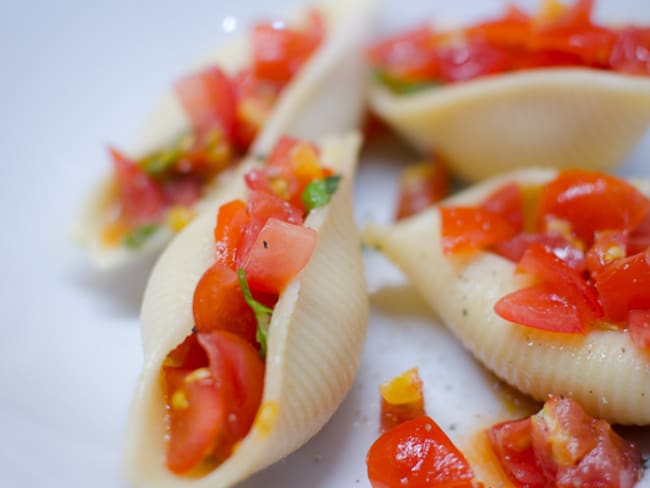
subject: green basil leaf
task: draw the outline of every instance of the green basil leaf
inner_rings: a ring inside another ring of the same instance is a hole
[[[138,249],[145,243],[147,239],[159,229],[159,225],[155,224],[145,224],[134,229],[127,234],[123,239],[122,243],[127,247],[133,249]]]
[[[301,196],[301,198],[307,212],[311,211],[314,208],[326,205],[330,202],[331,197],[336,191],[342,175],[334,175],[320,180],[313,181],[306,187]]]
[[[386,87],[394,93],[400,95],[406,95],[426,90],[441,85],[441,83],[434,81],[405,81],[395,77],[383,70],[379,69],[372,69],[372,77],[377,81]]]
[[[263,358],[266,356],[267,348],[267,341],[271,317],[273,310],[254,299],[250,290],[247,280],[245,271],[240,267],[237,271],[238,280],[243,294],[246,301],[253,311],[257,321],[256,339],[260,346],[260,354]]]

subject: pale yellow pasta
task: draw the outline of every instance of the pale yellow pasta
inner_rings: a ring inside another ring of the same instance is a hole
[[[355,165],[360,142],[359,135],[350,135],[340,139],[332,139],[322,144],[324,163],[343,176],[338,189],[327,206],[313,209],[304,225],[318,230],[318,243],[309,263],[282,293],[273,313],[270,329],[262,405],[251,431],[228,460],[213,471],[198,479],[173,475],[165,467],[165,442],[164,399],[161,383],[161,367],[167,354],[189,335],[193,325],[191,308],[193,291],[200,276],[214,261],[213,230],[216,215],[207,213],[195,221],[172,242],[155,267],[146,290],[141,317],[144,349],[144,367],[132,405],[127,431],[126,466],[128,476],[135,486],[152,487],[219,487],[232,485],[291,453],[316,433],[332,415],[350,388],[357,371],[366,331],[368,304],[361,260],[359,240],[352,209],[352,189]]]
[[[492,76],[467,82],[435,87],[411,95],[395,95],[376,82],[370,92],[371,107],[398,132],[422,152],[436,151],[444,156],[452,170],[468,181],[478,181],[506,171],[533,166],[560,167],[585,167],[598,170],[611,169],[624,160],[650,124],[650,78],[639,76],[632,76],[603,71],[578,68],[534,70]]]
[[[270,117],[249,150],[252,155],[267,154],[282,134],[313,140],[326,134],[337,133],[357,128],[362,114],[365,86],[365,74],[363,62],[363,47],[374,20],[375,0],[361,0],[353,3],[340,0],[325,0],[318,8],[323,14],[326,25],[326,36],[323,43],[281,94]],[[161,251],[173,235],[172,229],[164,224],[138,249],[106,244],[101,240],[101,232],[106,224],[116,196],[115,182],[112,176],[107,176],[92,191],[74,232],[76,239],[88,252],[97,268],[111,269],[125,265]],[[137,158],[165,145],[189,129],[189,121],[175,95],[171,92],[165,95],[130,149],[129,155]],[[196,69],[215,64],[233,75],[250,60],[249,36],[223,46],[197,64]],[[229,186],[240,180],[241,171],[236,170],[224,173],[205,189],[204,196],[195,206],[196,213],[215,209],[230,198]],[[300,24],[302,15],[294,20]]]
[[[409,280],[435,311],[449,329],[484,365],[513,386],[541,401],[551,394],[563,394],[575,398],[592,414],[612,422],[626,424],[650,424],[650,354],[634,345],[626,332],[593,330],[585,336],[550,333],[504,321],[492,309],[500,297],[525,285],[524,277],[515,275],[513,263],[492,253],[478,252],[463,260],[444,256],[441,247],[439,210],[434,208],[390,227],[370,226],[364,231],[363,239],[368,244],[376,247],[403,270]],[[508,181],[536,184],[551,180],[555,170],[524,170],[494,178],[461,193],[446,202],[450,204],[473,205],[481,202],[496,188]],[[648,194],[650,187],[646,182],[639,185]]]

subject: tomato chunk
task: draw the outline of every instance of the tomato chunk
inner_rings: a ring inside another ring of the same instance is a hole
[[[246,302],[240,288],[236,273],[226,265],[221,262],[217,262],[203,274],[195,289],[192,308],[196,329],[200,332],[206,332],[214,330],[225,330],[233,333],[252,343],[255,341],[256,323],[254,314]]]
[[[523,257],[528,247],[534,244],[540,245],[560,259],[564,261],[574,270],[581,272],[586,269],[586,259],[584,253],[573,245],[566,238],[558,234],[540,233],[530,234],[522,233],[509,240],[501,242],[493,246],[491,250],[496,253],[514,262],[519,262]]]
[[[616,260],[607,265],[601,272],[596,275],[595,281],[606,317],[615,322],[622,322],[626,320],[629,311],[633,310],[650,308],[650,247],[646,252],[637,254],[623,259]]]
[[[650,28],[627,27],[618,32],[611,52],[610,63],[615,70],[629,74],[650,75]]]
[[[596,232],[594,243],[587,254],[587,265],[590,273],[594,276],[604,268],[608,264],[614,261],[625,257],[627,250],[627,233],[619,231],[606,231],[602,232]]]
[[[417,367],[401,374],[380,386],[381,398],[381,430],[384,432],[404,422],[425,414],[424,408],[423,385],[422,381],[419,376]]]
[[[245,271],[249,284],[252,289],[273,293],[280,293],[286,286],[304,267],[308,262],[315,248],[317,240],[317,233],[312,229],[270,218],[259,233],[242,266]]]
[[[430,488],[441,487],[468,488],[472,487],[473,471],[463,455],[434,421],[426,416],[421,416],[397,426],[380,436],[371,447],[366,458],[369,478],[373,488],[391,488],[401,486],[407,486],[411,488]]]
[[[112,157],[119,194],[122,216],[130,227],[134,227],[157,222],[161,217],[165,203],[164,198],[158,187],[150,177],[133,162],[115,149],[111,148],[110,152]]]
[[[204,133],[216,127],[220,128],[228,140],[232,140],[234,133],[236,106],[236,99],[232,82],[224,72],[214,65],[200,72],[186,76],[177,82],[175,88],[180,101],[191,120],[194,130],[198,133]]]
[[[400,176],[398,202],[396,214],[396,219],[399,220],[422,211],[446,196],[449,190],[449,179],[448,172],[443,164],[433,161],[425,161],[420,163],[412,165],[403,170]]]
[[[217,217],[217,222],[214,231],[214,237],[216,245],[217,257],[217,261],[225,264],[233,270],[236,268],[236,258],[239,247],[247,225],[250,221],[246,205],[242,200],[235,200],[222,205],[219,209]]]
[[[633,342],[639,347],[643,349],[650,349],[650,309],[644,310],[631,310],[628,315],[628,323],[630,336]]]
[[[447,255],[458,253],[469,252],[484,248],[513,237],[518,233],[517,229],[513,227],[507,219],[500,215],[485,209],[476,207],[444,207],[440,208],[442,223],[442,240],[443,252]]]
[[[494,192],[482,203],[481,208],[499,215],[506,219],[518,232],[522,232],[524,225],[524,204],[521,187],[517,184],[513,182],[505,185]]]

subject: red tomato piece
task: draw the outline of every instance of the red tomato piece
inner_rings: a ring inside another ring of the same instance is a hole
[[[485,248],[514,237],[518,232],[507,219],[500,215],[479,207],[440,207],[443,251],[445,255],[469,252]]]
[[[482,22],[475,25],[465,30],[465,35],[471,38],[479,39],[492,45],[510,47],[514,46],[519,47],[525,46],[531,31],[531,24],[529,16],[512,5],[509,5],[506,15],[499,19]]]
[[[270,218],[259,233],[242,266],[245,271],[251,289],[273,293],[280,293],[285,287],[304,267],[308,263],[315,248],[318,236],[316,230]]]
[[[650,349],[650,309],[644,310],[631,310],[628,314],[628,326],[631,339],[637,346],[643,349]]]
[[[180,369],[193,370],[200,368],[208,364],[207,356],[201,345],[198,342],[198,336],[195,334],[191,334],[180,344],[168,354],[165,362],[165,366],[169,366]]]
[[[291,151],[302,141],[288,136],[282,136],[275,145],[267,159],[267,165],[272,166],[286,166],[290,164],[290,157]],[[315,150],[319,150],[314,146]]]
[[[602,230],[631,230],[642,222],[650,208],[650,201],[634,187],[621,179],[602,173],[583,170],[567,170],[559,173],[557,177],[542,188],[538,217],[538,226],[544,231],[545,222],[550,217],[569,221],[578,237],[589,245],[593,242],[595,232]]]
[[[130,228],[158,222],[161,217],[165,204],[163,195],[154,181],[137,165],[115,149],[110,148],[118,189],[122,216]]]
[[[575,486],[605,486],[613,488],[632,488],[639,479],[642,471],[640,454],[637,448],[617,435],[607,422],[590,417],[577,402],[565,397],[554,396],[547,400],[542,410],[531,418],[532,440],[536,458],[546,477],[552,482],[552,486],[564,487]]]
[[[250,250],[254,244],[260,231],[270,218],[274,218],[286,222],[298,225],[302,225],[303,221],[303,214],[301,210],[294,207],[289,203],[273,195],[259,191],[250,191],[247,207],[248,213],[251,219],[241,239],[237,255],[237,262],[239,266],[244,262]]]
[[[527,250],[517,267],[517,271],[530,273],[550,284],[557,294],[576,306],[584,327],[597,318],[603,315],[597,292],[593,286],[586,282],[580,274],[571,268],[563,261],[539,244],[533,244]]]
[[[629,311],[633,310],[650,308],[650,247],[646,252],[636,254],[626,258],[613,261],[595,276],[595,283],[601,299],[604,312],[606,317],[615,322],[624,322],[627,318]]]
[[[169,426],[166,464],[170,471],[176,474],[184,474],[192,469],[211,453],[215,440],[223,431],[226,418],[226,411],[224,398],[212,374],[201,375],[191,370],[165,367],[163,373],[167,389],[167,401],[169,416]]]
[[[396,214],[396,221],[417,213],[429,207],[434,203],[443,199],[449,193],[449,177],[447,169],[443,164],[432,161],[428,161],[412,165],[403,170],[400,176],[398,202]]]
[[[579,249],[575,247],[562,236],[558,234],[539,233],[533,234],[522,233],[509,240],[499,243],[492,247],[492,251],[514,262],[519,262],[530,245],[535,244],[541,245],[556,256],[564,261],[573,269],[579,272],[583,272],[586,268],[586,262],[584,253]]]
[[[227,413],[226,417],[227,429],[230,434],[232,445],[246,435],[253,423],[261,401],[264,383],[265,365],[256,348],[242,338],[225,331],[215,331],[208,333],[200,333],[198,339],[208,355],[210,370],[227,394],[228,400],[225,405]]]
[[[647,212],[645,217],[639,225],[633,229],[631,231],[628,238],[628,254],[632,255],[640,252],[644,252],[650,245],[650,211]]]
[[[587,331],[585,322],[581,318],[577,306],[561,295],[557,293],[554,287],[547,283],[542,283],[515,291],[500,298],[495,305],[494,309],[497,314],[506,320],[522,325],[552,332],[562,333],[583,334]]]
[[[374,67],[385,71],[395,78],[406,81],[426,81],[438,78],[439,70],[434,48],[435,42],[435,35],[430,26],[422,26],[409,31],[403,34],[386,39],[374,45],[368,50],[367,55],[370,62]]]
[[[514,228],[519,232],[523,232],[524,222],[524,202],[520,186],[516,183],[512,182],[505,185],[494,192],[482,203],[481,208],[497,214],[508,220]]]
[[[227,139],[232,140],[234,134],[236,110],[236,99],[233,84],[226,74],[214,65],[200,72],[186,76],[178,81],[175,86],[176,93],[191,121],[194,129],[199,134],[204,133],[216,127],[220,127]]]
[[[622,29],[616,33],[616,39],[611,52],[610,62],[612,69],[629,74],[646,75],[650,75],[650,28],[627,27]]]
[[[463,455],[434,421],[426,416],[421,416],[397,426],[380,436],[371,447],[366,458],[369,478],[373,488],[391,488],[402,486],[413,488],[468,488],[472,487],[473,472]]]
[[[246,204],[240,200],[235,200],[222,205],[219,209],[216,224],[214,231],[214,238],[216,245],[216,261],[225,264],[233,270],[236,268],[236,258],[240,244],[246,228],[250,220],[247,210]]]
[[[423,383],[419,376],[417,368],[413,368],[380,385],[381,401],[381,432],[384,432],[406,421],[408,421],[425,414],[424,406]]]
[[[617,259],[626,257],[627,241],[627,233],[620,231],[605,231],[603,232],[597,232],[595,238],[594,243],[587,253],[587,267],[592,276],[598,273],[608,264]]]
[[[185,176],[177,176],[162,183],[162,191],[167,202],[171,205],[179,204],[180,205],[191,206],[201,197],[201,181],[197,178],[191,175],[187,175]]]
[[[252,39],[253,47],[254,70],[255,76],[261,79],[282,83],[288,82],[307,60],[320,43],[324,34],[323,22],[320,16],[313,11],[309,17],[310,25],[306,31],[300,31],[286,27],[283,22],[258,24],[254,30]]]
[[[225,264],[216,261],[201,277],[194,291],[192,308],[196,329],[200,332],[208,332],[214,330],[225,330],[235,334],[251,343],[255,343],[256,321],[253,312],[245,300],[238,281],[237,274]]]
[[[530,418],[519,420],[502,422],[491,427],[487,432],[491,447],[508,477],[519,486],[531,488],[551,488],[549,482],[545,477],[538,464],[533,450]]]
[[[510,53],[507,49],[478,42],[470,41],[460,46],[448,47],[441,47],[436,51],[437,62],[439,66],[439,79],[446,83],[468,81],[483,76],[505,72],[510,70],[512,63]]]
[[[610,55],[616,39],[616,34],[610,29],[594,25],[576,26],[570,25],[568,26],[551,26],[534,33],[529,39],[528,46],[531,50],[552,51],[578,56],[581,60],[583,65],[601,65],[605,67],[609,64]]]

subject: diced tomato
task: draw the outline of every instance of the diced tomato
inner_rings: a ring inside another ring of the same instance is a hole
[[[253,246],[260,231],[270,218],[274,218],[286,222],[298,225],[303,224],[303,214],[301,210],[294,207],[289,203],[273,195],[259,191],[250,191],[247,206],[248,213],[251,219],[241,239],[237,255],[237,261],[238,265],[242,264]]]
[[[530,245],[535,244],[542,245],[546,250],[550,251],[556,256],[564,261],[573,269],[579,272],[583,272],[586,268],[586,260],[583,252],[575,247],[562,236],[558,234],[539,233],[533,234],[522,233],[509,240],[498,243],[492,247],[492,251],[514,262],[519,262]]]
[[[527,250],[518,265],[517,271],[530,273],[540,278],[545,282],[549,283],[558,294],[576,305],[581,318],[586,325],[597,318],[601,317],[603,313],[599,301],[597,291],[591,284],[587,283],[579,273],[568,266],[568,264],[540,245],[534,243]]]
[[[512,5],[509,5],[506,15],[499,19],[482,22],[470,27],[464,31],[466,36],[484,41],[497,46],[504,46],[509,47],[513,46],[520,47],[525,46],[531,31],[531,25],[529,16]]]
[[[417,213],[429,207],[434,203],[443,199],[449,193],[449,176],[446,167],[441,163],[434,161],[426,161],[417,164],[411,165],[401,172],[400,176],[398,202],[396,214],[396,219],[399,220]]]
[[[593,242],[594,233],[599,230],[631,230],[642,222],[650,208],[650,201],[634,187],[621,179],[602,173],[583,170],[567,170],[559,173],[555,179],[544,186],[541,193],[538,217],[538,225],[543,232],[546,220],[551,217],[566,220],[570,222],[577,236],[589,245]]]
[[[228,395],[228,400],[225,405],[227,411],[226,422],[233,444],[245,436],[252,425],[258,410],[262,396],[264,381],[265,365],[258,352],[250,343],[235,335],[224,331],[216,331],[206,334],[199,334],[199,341],[208,355],[211,371],[214,377],[219,379],[224,390]]]
[[[530,417],[520,420],[502,422],[491,427],[487,432],[491,447],[508,477],[520,487],[535,488],[551,488],[550,484],[543,474],[537,462],[532,444],[531,425]]]
[[[520,70],[540,68],[560,67],[583,66],[585,61],[577,54],[549,49],[529,51],[525,54],[513,56],[512,63],[512,70]]]
[[[617,435],[607,422],[590,417],[577,402],[565,397],[554,396],[547,400],[542,410],[531,418],[531,430],[533,446],[536,458],[545,476],[552,482],[552,486],[605,486],[613,488],[631,488],[639,479],[642,471],[640,454],[637,448]]]
[[[587,331],[585,322],[581,318],[577,306],[565,297],[557,293],[554,287],[547,283],[542,283],[515,291],[500,298],[495,305],[494,309],[497,314],[506,320],[522,325],[558,333],[564,333],[583,334]]]
[[[430,26],[422,26],[399,35],[382,41],[372,46],[368,51],[367,56],[372,65],[387,72],[392,76],[407,81],[425,81],[437,78],[439,74],[438,69],[438,63],[433,50],[435,34]]]
[[[628,239],[628,254],[631,255],[645,251],[650,245],[650,211],[648,211],[641,223],[630,232]]]
[[[286,286],[304,267],[308,262],[315,248],[317,240],[317,233],[312,229],[278,220],[274,218],[270,218],[261,230],[243,262],[242,266],[245,271],[249,284],[252,289],[273,293],[280,293]]]
[[[284,166],[289,164],[290,156],[291,151],[302,141],[288,136],[282,136],[275,145],[269,156],[268,156],[266,164],[270,166]]]
[[[631,310],[628,314],[628,326],[631,339],[637,346],[643,349],[650,349],[650,309],[644,310]]]
[[[608,264],[617,259],[626,257],[627,241],[627,233],[622,231],[604,231],[602,232],[596,232],[594,243],[587,253],[587,264],[589,272],[594,276],[599,272]]]
[[[500,215],[478,207],[441,207],[442,243],[444,255],[469,252],[488,247],[495,244],[512,238],[518,233],[518,229],[514,228],[507,219]]]
[[[604,312],[606,317],[615,322],[624,322],[631,310],[650,309],[650,247],[646,252],[636,254],[626,258],[613,261],[595,276],[595,283],[601,299]]]
[[[534,51],[551,51],[579,56],[583,65],[608,65],[611,52],[617,35],[610,29],[591,24],[583,26],[570,25],[566,26],[550,26],[536,32],[529,38],[528,47]]]
[[[417,368],[413,368],[399,375],[380,386],[381,400],[381,431],[384,432],[404,422],[408,421],[425,414],[424,408],[423,385],[422,381],[419,376]]]
[[[169,417],[169,439],[167,447],[167,459],[166,464],[170,471],[176,474],[184,474],[192,469],[211,453],[215,440],[224,430],[227,410],[225,404],[225,400],[214,378],[207,369],[200,370],[189,370],[165,367],[163,371],[167,392],[167,401]]]
[[[234,200],[221,206],[218,212],[216,225],[214,231],[214,238],[216,245],[217,262],[221,262],[225,264],[233,270],[236,270],[236,259],[239,247],[246,228],[250,220],[247,210],[246,204],[240,200]]]
[[[468,81],[483,76],[500,73],[509,70],[512,64],[510,53],[502,48],[478,42],[469,41],[459,46],[443,46],[437,49],[436,55],[440,80],[446,83],[450,83]]]
[[[165,204],[163,195],[154,181],[137,165],[115,149],[110,148],[119,195],[122,216],[130,227],[135,227],[159,221]]]
[[[516,183],[512,182],[505,185],[494,192],[481,204],[481,208],[499,215],[506,219],[518,232],[522,232],[524,224],[524,204],[521,187]]]
[[[616,39],[611,52],[610,63],[614,70],[630,74],[641,75],[650,75],[650,28],[627,27],[619,31],[616,35]]]
[[[198,342],[198,338],[197,334],[191,334],[187,338],[166,356],[165,366],[169,366],[180,369],[193,370],[207,365],[208,363],[207,356],[201,345]]]
[[[214,330],[225,330],[233,333],[252,343],[255,343],[256,323],[255,316],[246,301],[240,288],[236,272],[221,262],[217,262],[202,275],[195,289],[192,308],[196,329],[200,332],[208,332]]]
[[[173,205],[177,204],[181,205],[190,206],[194,204],[201,196],[201,181],[197,178],[191,175],[184,176],[177,176],[162,183],[162,191],[169,205]]]
[[[457,449],[446,435],[432,419],[426,416],[421,416],[403,423],[386,432],[376,440],[369,450],[366,460],[369,478],[373,488],[392,488],[400,486],[407,486],[411,488],[471,488],[474,475],[472,470],[462,453]]]
[[[207,132],[216,126],[220,127],[228,140],[232,140],[234,134],[236,110],[236,99],[234,89],[231,81],[225,73],[214,65],[200,72],[186,76],[178,81],[175,86],[176,93],[180,101],[191,120],[194,130],[199,134]]]
[[[309,17],[309,27],[304,31],[288,28],[281,22],[259,24],[255,27],[252,38],[253,48],[254,70],[255,76],[261,79],[284,83],[288,82],[306,61],[322,40],[324,33],[323,22],[319,14],[313,11]]]

